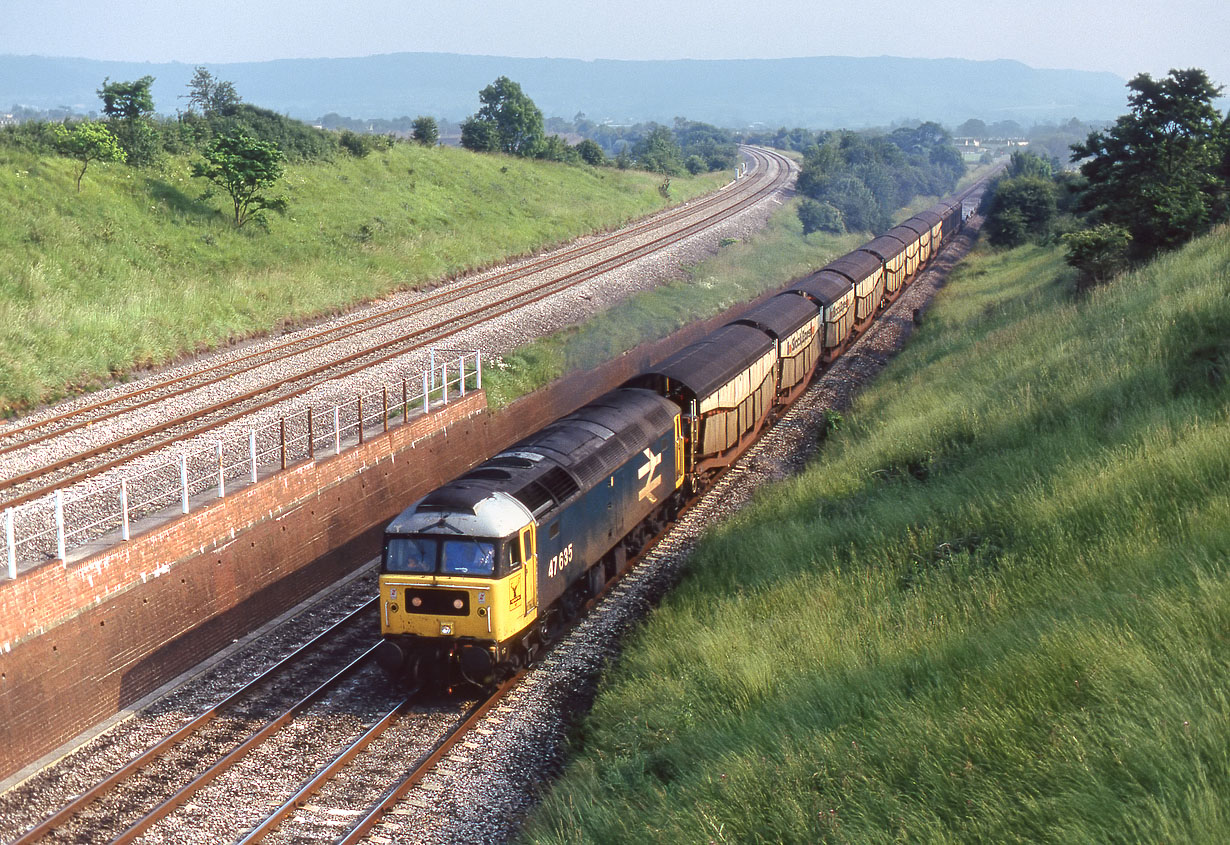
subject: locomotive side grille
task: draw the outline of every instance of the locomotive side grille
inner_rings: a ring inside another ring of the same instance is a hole
[[[405,610],[410,613],[449,616],[468,616],[470,612],[470,595],[468,591],[423,589],[406,589],[404,599]],[[457,601],[461,601],[461,607],[457,607]],[[414,604],[417,599],[419,604]]]

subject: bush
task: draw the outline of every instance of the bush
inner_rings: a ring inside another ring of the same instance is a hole
[[[1079,270],[1078,291],[1107,282],[1128,266],[1128,250],[1132,235],[1124,228],[1113,224],[1102,224],[1087,230],[1065,234],[1062,239],[1067,248],[1066,263]]]
[[[839,209],[827,202],[819,202],[809,199],[805,199],[800,203],[797,214],[802,223],[804,236],[816,231],[823,231],[840,234],[846,231],[843,215]]]

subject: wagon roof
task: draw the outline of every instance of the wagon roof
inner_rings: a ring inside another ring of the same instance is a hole
[[[918,242],[920,234],[920,231],[914,228],[901,225],[890,230],[887,234],[896,237],[904,242],[908,245]]]
[[[854,282],[860,281],[874,274],[881,269],[882,263],[880,259],[870,253],[858,251],[847,254],[829,263],[823,269],[839,273]]]
[[[806,298],[795,295],[779,294],[754,307],[734,322],[755,327],[779,340],[784,340],[818,315],[817,307]]]
[[[876,238],[859,248],[860,250],[865,251],[877,256],[884,261],[891,259],[905,251],[906,246],[904,241],[897,237],[890,234],[885,234]]]
[[[828,271],[822,270],[790,285],[790,290],[803,293],[812,297],[827,307],[841,299],[852,291],[852,283],[842,275]]]
[[[703,339],[686,347],[645,372],[633,382],[641,384],[644,377],[663,376],[682,385],[699,399],[710,395],[775,347],[774,341],[762,331],[747,325],[731,324],[718,329]]]

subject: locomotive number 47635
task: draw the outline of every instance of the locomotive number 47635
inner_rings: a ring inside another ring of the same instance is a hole
[[[549,577],[553,577],[560,572],[573,561],[574,553],[573,544],[569,543],[562,551],[551,558],[549,564]]]

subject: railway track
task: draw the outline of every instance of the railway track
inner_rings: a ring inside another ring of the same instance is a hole
[[[267,759],[250,767],[264,772],[264,779],[236,775],[216,796],[205,795],[212,783],[256,748],[263,739],[288,733],[287,724],[268,717],[243,741],[232,741],[232,749],[177,791],[133,821],[134,812],[113,829],[69,829],[65,821],[97,799],[82,797],[15,841],[129,842],[139,837],[148,842],[212,841],[267,842],[317,841],[358,842],[390,821],[397,837],[418,822],[441,793],[442,784],[429,782],[448,750],[467,743],[467,732],[499,702],[499,698],[464,703],[443,713],[438,705],[386,694],[386,707],[327,755],[328,759],[296,783],[287,782],[283,752],[267,752]],[[344,714],[355,705],[332,685],[322,694],[334,696],[321,706],[326,713]],[[814,444],[810,429],[793,419],[780,428],[789,437]],[[861,342],[839,361],[841,368],[858,367],[861,358],[876,359],[879,353],[863,354]],[[710,524],[714,516],[703,507],[681,514],[679,523]],[[219,807],[246,805],[250,819],[229,817],[224,824],[215,817]],[[730,470],[729,478],[764,471],[755,464],[765,460],[753,449],[750,470],[741,466]],[[471,757],[452,755],[464,765],[488,765],[480,741]],[[905,298],[890,308],[899,324],[906,325],[911,301]],[[685,555],[690,541],[671,540],[663,546],[669,555]],[[819,416],[814,400],[800,403],[790,414]],[[217,711],[245,693],[239,691],[202,716],[205,724],[217,717]],[[417,787],[426,788],[425,797],[412,803],[418,811],[407,811],[406,798]],[[731,494],[720,481],[713,490],[721,511]],[[310,703],[304,697],[289,708],[292,720],[303,715]],[[612,583],[608,591],[618,596],[632,589],[626,578]],[[136,770],[159,757],[152,749],[134,762]],[[347,618],[355,620],[371,610],[366,604]],[[764,451],[780,458],[781,447],[766,444]],[[555,646],[541,662],[556,665]],[[499,690],[498,696],[509,695],[517,678]],[[186,724],[175,737],[197,731]],[[665,531],[635,561],[650,553]],[[630,567],[634,582],[643,574]],[[309,653],[319,646],[308,645],[299,651]],[[361,653],[365,645],[360,641],[352,650]],[[172,736],[157,746],[175,744]],[[878,371],[878,365],[867,365],[869,372]],[[524,705],[518,704],[509,711],[518,712]]]
[[[416,353],[474,328],[577,287],[601,275],[661,251],[756,204],[788,184],[792,172],[790,162],[774,153],[753,149],[748,152],[757,165],[749,177],[716,194],[620,232],[525,263],[502,272],[459,283],[391,308],[381,309],[323,329],[305,332],[295,338],[200,367],[187,375],[145,383],[133,390],[6,430],[0,440],[0,507],[11,507],[47,495],[51,489],[68,487],[112,468],[280,404],[383,363]],[[244,388],[230,388],[229,381],[243,377]],[[185,402],[188,409],[160,410]],[[623,246],[629,237],[638,239],[632,247]]]
[[[528,670],[522,670],[477,700],[420,696],[413,690],[403,694],[392,688],[373,664],[376,599],[371,598],[212,706],[208,707],[11,839],[11,845],[51,842],[127,844],[137,842],[231,841],[236,843],[326,841],[349,845],[363,840],[418,787],[431,791],[429,780],[445,756],[467,741],[469,733],[514,690]],[[275,746],[287,744],[298,722],[306,722],[315,746],[332,745],[323,761],[299,782],[288,781],[287,773],[311,768]],[[630,561],[628,567],[561,629],[543,656],[545,660],[604,595],[619,588],[624,576],[668,533],[664,527]],[[343,738],[319,739],[321,722],[356,709],[370,710]]]

